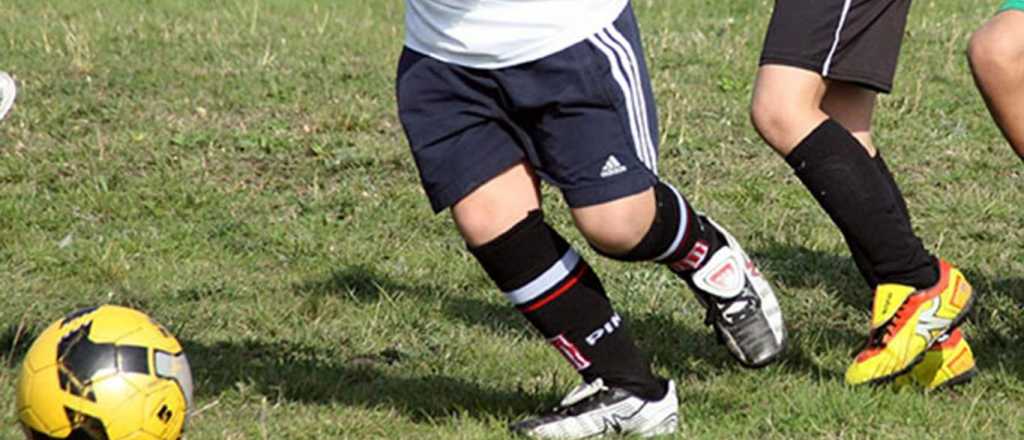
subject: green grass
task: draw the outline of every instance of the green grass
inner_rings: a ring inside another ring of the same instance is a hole
[[[505,424],[554,402],[576,382],[575,373],[512,311],[465,250],[447,215],[431,216],[395,114],[392,78],[403,32],[401,2],[388,0],[298,1],[7,0],[0,9],[0,69],[14,73],[22,88],[15,110],[0,130],[0,439],[19,438],[12,396],[17,367],[32,337],[51,321],[80,306],[109,302],[142,308],[172,329],[186,345],[196,375],[198,400],[189,429],[189,439],[352,438],[505,438]],[[971,384],[951,392],[929,394],[844,386],[841,373],[865,334],[870,294],[859,279],[839,234],[786,167],[755,135],[746,116],[752,78],[772,1],[636,1],[663,121],[661,173],[684,190],[691,201],[731,228],[777,286],[789,324],[791,348],[781,363],[758,372],[739,369],[702,324],[699,304],[663,268],[610,262],[591,253],[573,229],[558,193],[546,189],[545,205],[553,222],[591,260],[660,372],[678,381],[681,404],[680,438],[839,438],[1020,437],[1024,407],[1024,271],[1022,165],[1003,142],[973,88],[962,52],[968,36],[997,6],[955,1],[915,2],[894,93],[881,99],[874,133],[905,192],[920,235],[930,249],[961,265],[983,296],[967,332],[983,373]]]

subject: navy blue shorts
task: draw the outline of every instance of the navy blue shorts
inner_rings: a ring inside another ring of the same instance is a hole
[[[399,61],[397,87],[399,115],[418,168],[421,180],[435,213],[450,207],[482,184],[525,159],[541,178],[560,189],[570,207],[593,205],[641,192],[657,183],[658,132],[655,105],[636,22],[631,7],[627,6],[616,21],[587,39],[545,58],[511,67],[489,70],[470,68],[443,62],[405,48]]]

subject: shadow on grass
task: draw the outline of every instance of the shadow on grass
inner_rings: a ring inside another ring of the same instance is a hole
[[[0,334],[0,363],[9,368],[19,365],[29,349],[31,345],[42,329],[30,326],[24,326],[18,323],[12,323],[4,327]]]
[[[365,265],[354,265],[337,270],[325,279],[309,280],[294,287],[295,292],[300,295],[329,295],[340,296],[362,302],[373,302],[379,299],[382,292],[410,291],[421,292],[427,289],[407,285],[393,280],[389,277],[379,274],[373,267]]]
[[[262,393],[306,401],[330,401],[369,407],[387,406],[421,421],[466,411],[508,418],[537,408],[538,402],[525,393],[505,392],[446,376],[409,377],[392,370],[388,363],[400,362],[400,354],[382,352],[365,359],[334,360],[317,357],[315,349],[293,345],[252,343],[238,345],[196,346],[188,349],[202,359],[216,359],[212,365],[197,373],[215,393],[242,383],[258,388]],[[623,312],[640,344],[658,364],[675,376],[691,376],[703,381],[727,371],[743,370],[716,340],[712,331],[700,325],[683,325],[671,311],[634,315]],[[971,333],[981,369],[999,367],[1018,376],[1024,376],[1024,350],[1019,349],[1024,323],[1020,310],[1024,307],[1024,279],[991,280],[969,272],[970,279],[982,294]],[[858,310],[870,309],[871,295],[848,255],[837,255],[795,246],[774,244],[751,252],[754,258],[770,269],[773,278],[790,287],[826,289],[845,305]],[[441,299],[435,286],[401,283],[366,266],[355,266],[339,270],[323,280],[310,281],[295,287],[298,295],[337,295],[370,304],[395,291]],[[446,295],[442,300],[444,314],[470,327],[481,327],[498,338],[540,338],[516,310],[500,301]],[[850,345],[851,354],[863,336],[840,329],[819,329],[814,342],[803,339],[799,321],[790,320],[790,345],[779,364],[762,373],[765,381],[782,372],[823,381],[842,381],[842,372],[823,368],[809,348],[819,344],[822,336],[828,344]],[[1000,305],[990,311],[986,291],[995,291]],[[1015,310],[1015,316],[1004,316]]]
[[[670,369],[673,373],[702,375],[708,372],[693,368],[694,363],[700,363],[715,369],[732,367],[734,363],[723,347],[718,345],[711,331],[697,333],[675,321],[668,314],[635,315],[619,310],[626,324],[637,340],[640,347],[659,363]],[[497,336],[521,337],[525,335],[540,340],[540,336],[513,307],[471,298],[451,298],[445,302],[445,310],[448,315],[471,327],[483,327],[487,331]]]
[[[455,378],[436,375],[408,376],[401,374],[404,355],[396,351],[387,350],[350,359],[333,358],[317,348],[289,342],[220,342],[210,345],[186,340],[184,347],[190,358],[199,395],[217,395],[228,390],[236,390],[242,394],[257,393],[271,399],[278,398],[302,402],[333,403],[370,408],[391,408],[416,421],[426,421],[465,413],[478,417],[492,416],[507,417],[521,414],[537,406],[537,402],[522,394],[501,391]]]
[[[690,375],[700,378],[712,377],[723,372],[743,369],[729,354],[724,346],[718,342],[710,327],[687,325],[677,320],[670,309],[660,313],[636,315],[621,311],[643,350],[660,366],[667,368],[674,375]],[[299,295],[338,295],[362,302],[378,301],[382,292],[402,292],[432,298],[437,297],[434,287],[423,285],[410,285],[396,281],[365,266],[354,266],[339,270],[322,280],[305,282],[295,287]],[[540,338],[520,314],[502,300],[490,300],[452,296],[443,299],[443,310],[450,317],[470,327],[482,327],[489,333],[499,337],[520,339],[525,337]],[[782,360],[785,367],[781,370],[798,374],[809,374],[813,377],[828,378],[839,374],[822,368],[819,364],[806,354],[798,338],[791,338],[791,344]],[[831,337],[851,339],[847,334],[836,334]]]
[[[965,327],[968,341],[971,345],[982,373],[989,368],[1005,370],[1024,380],[1024,278],[1017,277],[993,279],[972,271],[968,267],[964,267],[965,275],[974,288],[977,296],[971,315]]]
[[[834,254],[809,248],[774,242],[769,245],[751,252],[751,257],[761,265],[770,268],[775,283],[797,288],[810,288],[823,287],[837,299],[846,305],[861,310],[871,309],[872,293],[857,270],[852,258],[848,253]]]

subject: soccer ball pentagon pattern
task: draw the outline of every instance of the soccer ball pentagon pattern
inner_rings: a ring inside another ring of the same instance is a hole
[[[124,307],[105,305],[77,311],[50,325],[33,343],[21,367],[16,392],[16,405],[18,416],[27,438],[31,440],[69,439],[84,440],[180,440],[192,399],[193,384],[189,364],[180,344],[171,334],[144,313]]]

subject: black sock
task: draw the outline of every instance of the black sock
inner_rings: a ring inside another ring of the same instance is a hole
[[[813,131],[785,158],[798,177],[842,232],[852,251],[862,253],[866,269],[880,283],[897,283],[922,288],[932,287],[938,280],[936,260],[927,252],[913,231],[908,218],[903,211],[901,196],[890,187],[890,183],[857,139],[838,123],[829,118]]]
[[[910,222],[910,215],[908,207],[901,191],[892,174],[882,156],[880,151],[877,151],[874,160],[875,164],[879,171],[885,179],[893,196],[897,201],[897,205],[909,224]]]
[[[660,181],[654,188],[656,203],[655,217],[648,231],[638,244],[625,255],[613,255],[601,253],[611,258],[623,261],[655,261],[665,264],[676,274],[686,274],[700,267],[708,257],[725,244],[725,240],[717,230],[696,214],[687,201],[671,186]]]
[[[528,217],[491,242],[470,250],[491,278],[534,327],[576,368],[588,383],[600,378],[609,386],[621,387],[646,400],[657,400],[664,396],[666,384],[651,373],[649,364],[636,346],[622,317],[614,311],[597,276],[586,263],[557,232],[546,224],[540,211],[532,211]]]
[[[900,189],[882,156],[879,150],[873,160],[875,164],[887,182],[892,195],[896,200],[901,213],[908,223],[912,224],[908,207]],[[864,279],[873,290],[879,283],[878,277],[875,273],[870,261],[868,259],[865,251],[858,246],[849,237],[845,237],[856,265]]]
[[[866,251],[861,248],[854,239],[849,236],[848,237],[844,231],[843,235],[846,242],[851,253],[852,258],[858,270],[869,287],[873,290],[879,283],[879,279],[875,272],[870,260],[868,259]]]

